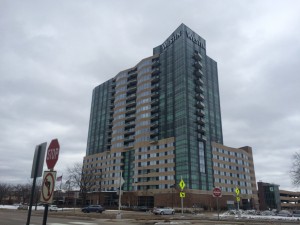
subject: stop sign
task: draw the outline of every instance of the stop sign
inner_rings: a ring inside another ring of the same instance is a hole
[[[55,165],[57,162],[59,154],[59,149],[60,147],[57,139],[53,139],[50,144],[47,151],[46,162],[47,166],[49,170],[53,169]]]
[[[220,187],[215,187],[213,190],[213,197],[221,197],[222,196],[222,192]]]

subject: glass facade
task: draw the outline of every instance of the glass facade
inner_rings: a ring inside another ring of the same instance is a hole
[[[153,56],[143,60],[131,69],[121,72],[114,78],[96,87],[93,93],[89,131],[86,155],[90,156],[94,154],[106,152],[122,152],[122,166],[117,168],[122,170],[126,181],[125,185],[127,190],[157,188],[169,188],[183,179],[189,189],[211,190],[214,186],[211,141],[223,144],[220,102],[218,80],[217,63],[206,55],[206,41],[182,23],[164,43],[153,49]],[[144,154],[149,156],[144,159],[139,150],[144,148],[151,151],[154,144],[158,146],[165,144],[160,149],[166,149],[171,137],[173,149],[171,159],[161,159],[160,152],[154,153],[158,155]],[[164,171],[160,171],[160,165],[170,163]],[[155,158],[155,161],[146,160],[146,158]],[[149,169],[138,169],[149,165]],[[144,177],[140,174],[149,174]]]

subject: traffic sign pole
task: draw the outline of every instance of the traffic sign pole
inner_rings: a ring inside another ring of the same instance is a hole
[[[239,219],[241,217],[239,209],[240,196],[239,198],[240,192],[240,190],[237,186],[235,190],[236,194],[237,205],[238,215]]]
[[[185,186],[185,184],[182,178],[182,177],[181,175],[181,180],[179,184],[182,191],[183,191],[183,190]],[[181,213],[183,217],[183,197],[181,197]]]
[[[219,187],[215,187],[213,190],[213,197],[214,197],[218,198],[216,199],[217,203],[218,221],[219,219],[219,198],[222,197],[222,189]]]
[[[56,178],[56,173],[57,172],[53,171],[56,164],[58,160],[60,146],[58,141],[57,139],[53,139],[50,143],[47,151],[46,162],[47,166],[50,171],[46,175],[44,171],[43,186],[42,184],[41,199],[45,202],[46,202],[44,210],[43,220],[43,224],[41,225],[46,225],[47,223],[48,209],[48,203],[52,203],[52,201],[54,193],[55,182]],[[44,187],[46,187],[46,193],[44,193],[45,189]]]
[[[30,225],[30,221],[32,208],[33,202],[33,198],[35,190],[36,183],[36,179],[38,175],[39,171],[39,167],[41,164],[40,160],[41,156],[43,153],[43,148],[46,148],[47,143],[42,143],[36,147],[37,151],[37,155],[35,165],[34,171],[32,171],[33,173],[33,182],[31,192],[30,202],[29,207],[27,219],[26,225]],[[45,158],[41,159],[44,160],[44,159]]]
[[[217,207],[218,217],[218,221],[219,219],[219,197],[217,197]]]

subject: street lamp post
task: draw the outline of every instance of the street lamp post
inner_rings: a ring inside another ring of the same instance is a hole
[[[174,197],[173,193],[175,185],[176,184],[170,186],[172,189],[172,197],[171,195],[172,199],[172,210],[174,207]]]

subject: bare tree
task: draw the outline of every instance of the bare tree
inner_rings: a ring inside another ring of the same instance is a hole
[[[87,197],[88,192],[91,192],[94,185],[94,176],[91,170],[85,170],[83,167],[82,163],[75,163],[72,167],[68,167],[67,169],[68,177],[68,187],[74,189],[74,190],[79,189],[82,197],[83,203],[84,204],[86,203]]]
[[[292,178],[292,183],[296,186],[300,186],[300,153],[296,153],[293,155],[292,166],[290,172],[291,180]]]
[[[11,193],[12,189],[12,187],[10,184],[4,183],[0,183],[0,203],[4,204],[3,203],[3,202],[7,196],[8,197]]]

